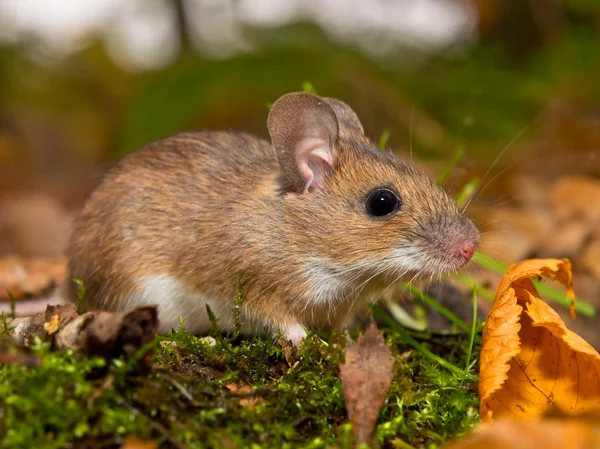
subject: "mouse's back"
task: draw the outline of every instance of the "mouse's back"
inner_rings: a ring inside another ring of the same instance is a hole
[[[229,239],[227,224],[236,220],[239,204],[255,200],[255,192],[276,170],[277,164],[271,147],[267,142],[247,134],[223,132],[198,132],[181,134],[154,142],[124,158],[112,168],[84,205],[75,223],[67,251],[71,276],[84,282],[90,307],[122,308],[124,298],[137,289],[136,280],[145,277],[158,276],[177,271],[189,275],[209,269],[202,261],[214,258],[215,244]]]

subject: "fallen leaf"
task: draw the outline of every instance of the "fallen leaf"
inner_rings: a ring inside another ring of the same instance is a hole
[[[489,254],[497,254],[499,260],[506,262],[522,259],[542,245],[546,240],[546,236],[551,233],[553,226],[553,216],[549,211],[530,205],[525,208],[521,208],[510,206],[500,207],[490,212],[488,218],[490,223],[489,236],[482,243],[482,252]]]
[[[28,258],[12,255],[0,259],[0,301],[10,299],[7,292],[10,291],[17,300],[27,297],[42,297],[50,292],[67,277],[67,261],[64,259],[50,259]]]
[[[600,355],[585,341],[567,328],[556,312],[541,299],[532,282],[533,278],[541,277],[556,280],[566,286],[568,296],[572,302],[572,314],[575,303],[571,277],[571,265],[568,260],[544,259],[540,260],[527,260],[511,266],[501,281],[483,331],[483,344],[480,357],[480,376],[479,391],[481,399],[480,413],[483,420],[489,420],[506,417],[536,417],[554,407],[566,413],[581,413],[600,406]]]
[[[14,340],[26,345],[31,344],[37,337],[43,341],[51,340],[56,333],[57,338],[60,334],[59,331],[77,317],[76,306],[73,304],[55,306],[51,305],[46,305],[46,310],[26,318],[17,318],[6,321],[8,325],[11,329],[10,333]]]
[[[120,449],[156,449],[157,447],[156,443],[152,441],[146,441],[139,438],[135,436],[130,436],[125,439]]]
[[[153,341],[158,325],[156,306],[146,306],[123,312],[114,312],[97,310],[78,315],[74,303],[56,306],[48,305],[46,311],[26,318],[7,319],[7,324],[10,329],[10,334],[13,340],[24,345],[29,345],[38,338],[44,341],[51,341],[53,347],[59,349],[67,349],[90,356],[99,356],[109,359],[121,357],[134,358],[140,367],[150,361],[151,351],[144,352],[144,357],[140,358],[139,350]]]
[[[60,324],[59,316],[57,315],[53,315],[50,320],[44,323],[44,329],[49,333],[47,334],[51,335],[57,332],[59,328]]]
[[[452,442],[442,449],[516,449],[591,449],[600,447],[600,427],[584,420],[570,419],[518,420],[507,419],[489,423],[481,423],[472,434],[465,438]]]
[[[552,205],[557,216],[562,219],[577,217],[582,218],[591,223],[597,224],[600,220],[600,181],[591,177],[578,175],[562,177],[557,181],[552,190],[551,197]]]
[[[291,358],[293,350],[293,346],[285,339],[281,337],[277,340],[277,344],[282,348],[287,364],[291,367],[292,366],[291,362]]]
[[[0,254],[17,254],[34,257],[48,257],[52,258],[61,257],[66,246],[73,217],[73,214],[67,211],[58,199],[41,191],[29,193],[15,191],[11,191],[9,195],[4,195],[0,202]]]
[[[345,363],[340,364],[340,375],[343,393],[349,418],[353,426],[353,431],[356,441],[356,445],[365,444],[370,445],[372,437],[379,414],[387,398],[393,376],[393,363],[390,349],[385,343],[383,337],[378,331],[377,327],[372,323],[356,343],[348,346],[345,355]]]
[[[251,395],[252,391],[252,387],[249,385],[244,385],[240,387],[234,383],[226,384],[226,388],[232,392],[236,393],[240,393],[249,397],[240,398],[239,405],[246,406],[253,411],[258,403],[265,402],[263,398],[255,395]]]
[[[542,243],[536,248],[536,252],[540,254],[546,254],[549,258],[553,255],[560,254],[566,257],[570,257],[577,256],[581,251],[584,246],[584,244],[590,233],[590,225],[584,221],[577,219],[569,219],[555,224],[551,232],[547,233]]]

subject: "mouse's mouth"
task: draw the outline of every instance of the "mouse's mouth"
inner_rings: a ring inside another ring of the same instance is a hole
[[[399,272],[406,271],[408,276],[419,277],[429,276],[433,278],[458,271],[469,263],[479,247],[480,242],[479,233],[472,222],[464,216],[457,215],[443,220],[437,219],[430,222],[428,226],[425,226],[419,236],[411,241],[404,241],[393,250],[390,262],[394,265]]]
[[[433,279],[456,272],[468,264],[471,261],[464,258],[452,257],[447,257],[443,251],[433,251],[429,248],[410,246],[412,247],[401,247],[397,248],[392,252],[392,256],[388,259],[388,263],[395,268],[391,271],[391,275],[405,280],[418,279],[429,277]]]

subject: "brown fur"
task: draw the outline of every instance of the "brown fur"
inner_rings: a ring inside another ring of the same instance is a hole
[[[281,190],[281,173],[273,148],[268,142],[244,133],[214,132],[186,133],[155,142],[128,156],[113,168],[85,205],[75,225],[68,252],[71,275],[85,282],[90,306],[111,309],[119,308],[120,301],[138,288],[137,279],[150,275],[170,275],[198,294],[209,294],[232,303],[239,280],[244,285],[246,310],[275,326],[299,322],[310,326],[341,325],[350,309],[352,295],[342,296],[338,308],[310,302],[314,286],[306,271],[306,262],[315,256],[334,267],[343,267],[372,260],[375,265],[402,241],[423,248],[436,271],[454,270],[465,263],[448,256],[444,241],[455,235],[478,239],[476,229],[457,210],[452,200],[420,172],[390,153],[377,150],[356,126],[354,113],[340,111],[340,105],[334,107],[341,130],[334,143],[336,150],[335,163],[323,189],[302,194]],[[390,218],[374,219],[365,213],[365,197],[376,187],[390,187],[398,192],[403,201],[402,209]],[[348,288],[354,287],[373,273],[367,269]]]

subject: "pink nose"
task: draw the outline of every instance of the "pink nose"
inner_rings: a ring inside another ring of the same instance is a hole
[[[459,252],[462,257],[467,260],[470,260],[473,256],[478,246],[476,243],[467,241],[460,244],[459,245]]]

